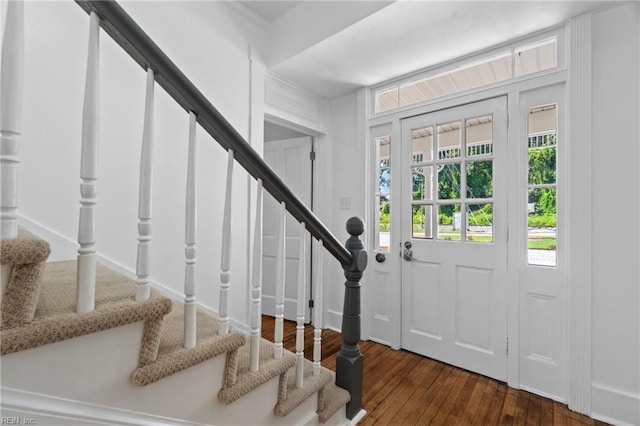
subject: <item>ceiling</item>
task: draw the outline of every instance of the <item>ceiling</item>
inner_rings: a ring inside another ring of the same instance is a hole
[[[418,70],[430,67],[565,23],[571,18],[589,11],[615,6],[618,1],[443,1],[305,1],[245,1],[241,3],[267,21],[269,48],[266,58],[267,66],[282,77],[329,98],[339,96],[361,87],[376,84]]]
[[[241,1],[240,3],[248,8],[268,22],[273,22],[282,16],[302,2],[302,0],[290,0],[288,1]]]

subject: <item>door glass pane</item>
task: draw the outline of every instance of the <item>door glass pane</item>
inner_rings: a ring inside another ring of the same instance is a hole
[[[433,160],[433,126],[412,130],[412,163],[428,162]]]
[[[466,174],[467,198],[489,198],[493,196],[493,160],[488,160],[486,161],[474,161],[466,163]]]
[[[556,266],[557,232],[556,193],[556,188],[550,187],[548,188],[535,188],[529,190],[528,205],[529,214],[528,215],[528,264],[551,266]]]
[[[469,241],[481,243],[493,243],[493,203],[488,203],[484,204],[467,205],[467,225],[466,240]]]
[[[461,125],[460,121],[454,122],[437,126],[438,132],[437,138],[438,142],[438,159],[442,160],[446,159],[457,158],[461,157],[461,130],[460,132]]]
[[[556,183],[556,146],[551,147],[535,148],[529,148],[528,157],[529,185],[552,184]]]
[[[376,188],[377,186],[377,199],[378,201],[376,210],[378,217],[378,234],[376,239],[378,246],[378,250],[382,252],[389,252],[390,248],[391,200],[391,174],[390,151],[390,137],[375,138],[375,142],[377,153],[377,164],[378,168]]]
[[[437,239],[440,240],[461,241],[462,214],[461,213],[460,204],[454,204],[442,205],[442,204],[438,206],[438,230]]]
[[[466,119],[466,138],[465,136],[467,156],[491,155],[493,151],[492,141],[493,137],[493,126],[492,115],[489,115],[481,117]]]
[[[460,175],[460,163],[451,163],[447,164],[442,164],[438,166],[438,198],[442,200],[455,199],[460,199],[461,195],[460,184],[461,184]]]
[[[431,166],[412,167],[412,200],[417,201],[430,201],[433,197],[433,167]]]
[[[433,239],[433,234],[432,217],[433,207],[432,205],[412,205],[412,238]]]
[[[528,138],[527,142],[528,152],[527,222],[528,236],[527,241],[528,265],[557,266],[557,133],[557,107],[554,103],[529,109],[528,114]]]

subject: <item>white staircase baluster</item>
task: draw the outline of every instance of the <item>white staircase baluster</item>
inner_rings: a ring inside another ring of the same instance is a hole
[[[256,209],[253,258],[253,269],[251,295],[250,320],[250,371],[255,372],[259,370],[259,353],[261,333],[261,310],[262,268],[262,198],[263,192],[262,179],[257,179]]]
[[[6,7],[6,18],[2,41],[0,84],[0,161],[2,186],[1,190],[0,213],[0,234],[2,238],[17,238],[17,174],[19,146],[19,139],[21,127],[23,96],[24,31],[24,5],[22,1],[8,1]]]
[[[275,299],[275,319],[274,342],[274,358],[278,359],[283,357],[283,332],[284,310],[284,296],[286,272],[286,204],[281,201],[279,216],[278,245],[277,249],[276,266]]]
[[[153,129],[154,87],[155,83],[153,70],[149,68],[147,72],[145,107],[141,153],[139,185],[138,226],[138,239],[136,273],[137,277],[136,296],[137,301],[147,300],[150,296],[150,255],[151,233],[152,201],[153,159]]]
[[[314,339],[313,360],[313,375],[319,375],[321,370],[321,351],[322,329],[323,285],[322,277],[323,267],[323,246],[321,240],[314,240],[314,253],[316,257],[314,264],[315,271],[313,276],[314,290],[313,301],[314,299],[313,312]]]
[[[184,347],[188,349],[196,347],[196,313],[195,278],[196,256],[197,204],[196,181],[196,117],[194,113],[190,111],[189,116],[189,139],[186,194],[185,221],[185,279],[184,288],[185,296],[184,301],[185,305],[184,310]]]
[[[218,331],[218,335],[226,335],[229,330],[229,314],[228,310],[229,304],[230,272],[231,233],[231,215],[232,193],[232,181],[234,158],[234,151],[229,148],[228,153],[227,174],[223,220],[222,241],[221,266],[220,278],[221,280],[220,289],[219,312],[220,321]]]
[[[80,205],[78,242],[80,246],[77,258],[77,282],[76,311],[80,313],[93,311],[95,304],[96,250],[95,233],[95,219],[97,199],[97,183],[99,120],[99,86],[98,82],[99,66],[99,18],[93,11],[90,16],[89,44],[83,112],[82,132],[81,169],[81,182],[80,189],[81,194]]]
[[[304,222],[300,224],[299,266],[297,280],[297,314],[296,318],[297,322],[296,331],[296,388],[302,388],[304,379],[304,328],[306,296],[305,290],[306,286],[306,231]]]

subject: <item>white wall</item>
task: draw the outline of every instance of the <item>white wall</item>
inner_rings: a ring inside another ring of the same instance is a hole
[[[346,231],[346,221],[353,216],[358,216],[364,220],[365,216],[365,174],[364,169],[366,158],[364,145],[359,139],[359,134],[356,124],[358,120],[358,101],[357,92],[330,100],[330,120],[329,129],[331,148],[331,154],[328,164],[331,182],[329,184],[330,194],[327,199],[331,201],[329,208],[330,227],[340,241],[344,242],[350,237]],[[342,268],[331,258],[330,262],[324,261],[328,268],[325,272],[325,305],[327,313],[325,320],[325,325],[337,329],[341,329],[341,317],[344,300],[344,284],[345,280]],[[350,208],[341,210],[338,201],[341,197],[349,200]],[[362,292],[366,292],[366,281],[362,280],[363,287]],[[366,232],[361,237],[366,237]]]
[[[73,1],[59,2],[26,2],[25,75],[24,119],[19,178],[19,214],[76,241],[79,203],[79,168],[81,119],[89,17]],[[247,135],[249,122],[249,43],[260,50],[264,36],[220,3],[212,2],[126,2],[125,9],[197,86],[242,135]],[[145,73],[103,32],[101,38],[101,94],[100,153],[97,218],[97,247],[99,254],[134,271],[136,258],[138,165],[142,131]],[[151,279],[182,293],[184,274],[184,211],[188,116],[156,85],[155,130],[155,165]],[[220,252],[220,237],[226,163],[226,154],[207,134],[198,132],[198,289],[199,301],[217,310]],[[231,317],[246,324],[247,290],[246,231],[247,191],[246,174],[238,165],[234,177],[233,207],[232,298]]]
[[[620,423],[640,424],[640,327],[639,304],[640,292],[638,264],[640,257],[639,197],[640,179],[638,158],[640,153],[640,134],[637,121],[640,115],[639,95],[639,4],[633,3],[595,14],[592,21],[593,55],[593,108],[592,135],[594,148],[592,177],[593,223],[592,235],[593,251],[592,274],[593,280],[592,367],[593,381],[592,408],[594,415],[606,417]]]

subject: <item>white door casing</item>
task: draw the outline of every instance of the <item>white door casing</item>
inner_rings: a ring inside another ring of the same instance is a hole
[[[402,120],[401,195],[394,208],[402,218],[402,240],[411,243],[410,260],[402,259],[402,347],[409,350],[500,380],[506,380],[507,366],[507,293],[506,285],[507,247],[507,129],[506,96],[434,112]],[[492,170],[493,187],[491,192],[476,194],[471,190],[472,175],[467,176],[467,166],[472,174],[477,161]],[[492,206],[492,241],[487,242],[487,227],[463,226],[466,216],[473,217],[482,211],[474,210],[474,215],[467,213],[467,209],[475,209],[481,206]],[[447,171],[458,184],[457,194],[439,200],[438,176],[443,179]],[[461,214],[452,213],[450,231],[438,230],[438,206],[453,205]],[[488,120],[492,129],[490,136],[467,146],[465,139],[477,130],[470,127],[482,124],[486,129]],[[425,136],[431,145],[431,151],[417,143],[414,150],[413,131],[419,129],[415,141]],[[446,139],[456,132],[462,144],[447,146]],[[414,212],[424,212],[424,223],[415,225]],[[426,176],[419,185],[420,195],[416,195],[416,173]],[[455,170],[459,175],[454,179]]]
[[[311,206],[311,199],[312,177],[310,153],[312,148],[312,138],[308,136],[297,138],[268,142],[264,143],[264,158],[266,162],[284,182],[307,206]],[[279,226],[279,209],[277,201],[267,192],[264,197],[263,230],[263,314],[275,316],[275,287],[276,271],[277,237]],[[300,254],[299,249],[300,230],[298,222],[287,212],[286,217],[286,257],[285,280],[285,319],[296,320],[296,284]],[[311,257],[310,252],[311,238],[307,238],[307,260],[306,271],[311,271]],[[310,299],[310,278],[308,273],[306,295]],[[310,321],[310,310],[308,304],[305,315],[306,323]]]

